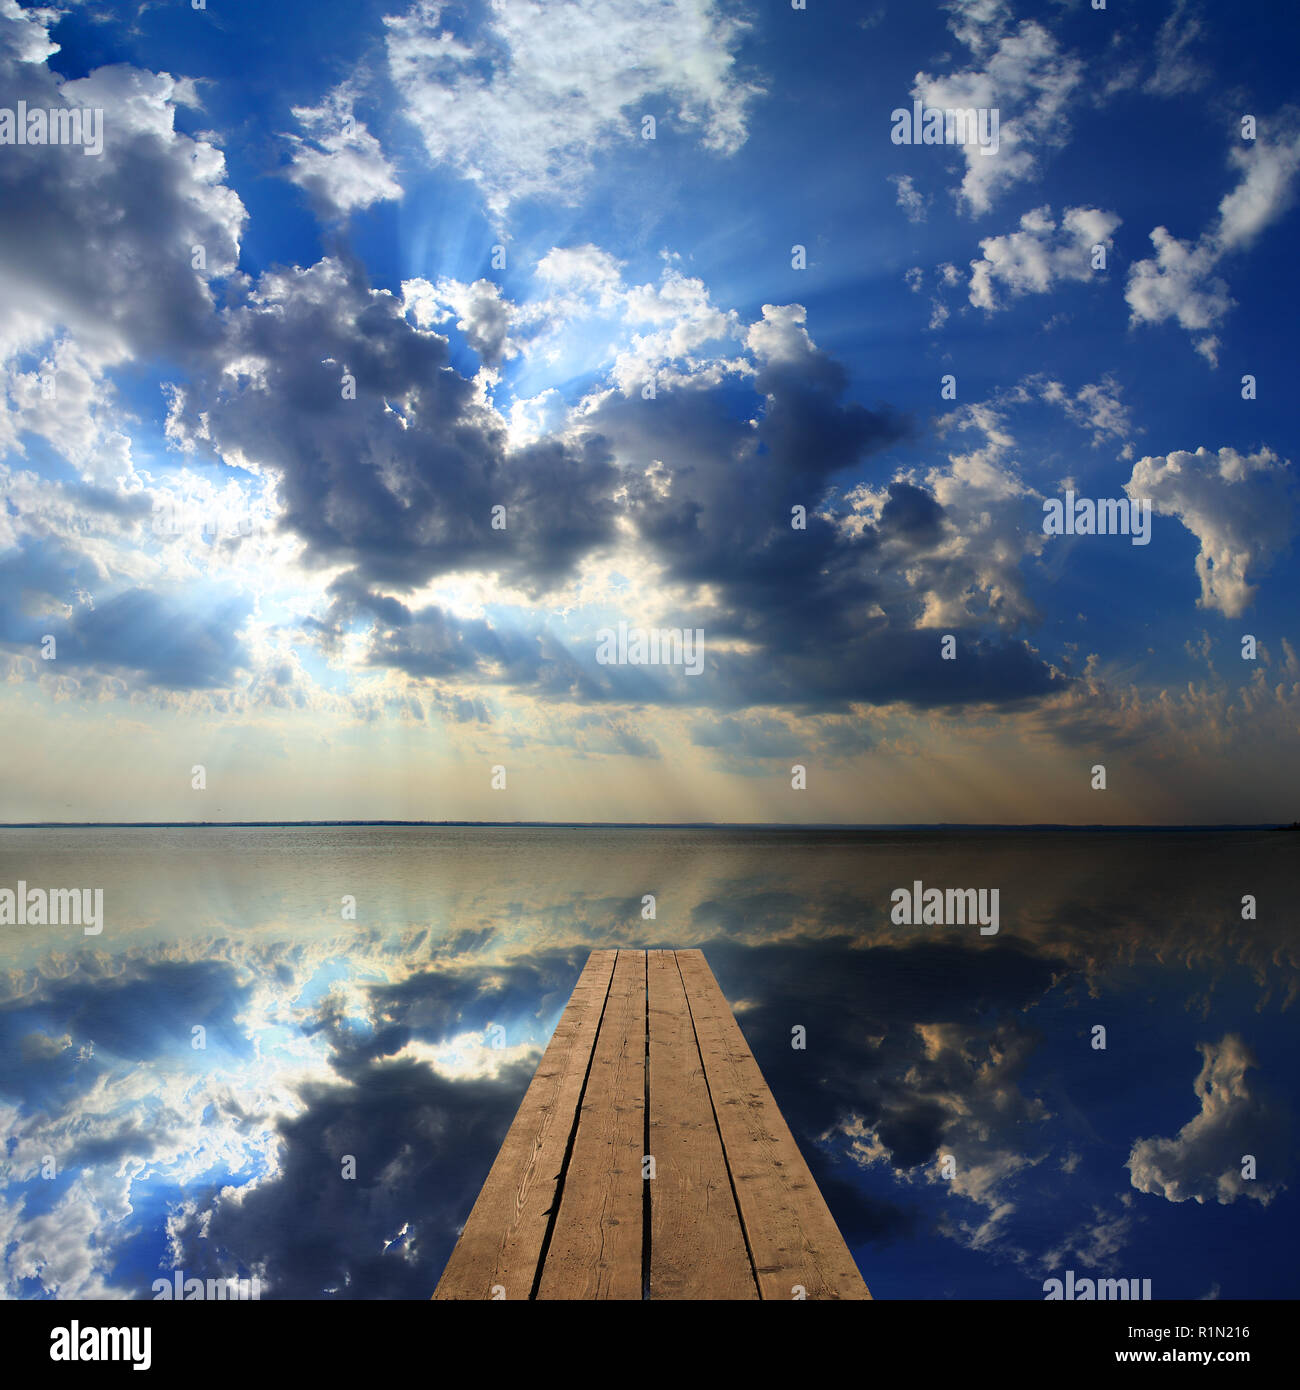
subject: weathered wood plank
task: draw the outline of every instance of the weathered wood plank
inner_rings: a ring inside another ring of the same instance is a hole
[[[537,1293],[538,1299],[642,1299],[643,1188],[642,1167],[645,1140],[646,952],[619,950],[580,1112],[577,1129]]]
[[[790,1300],[801,1286],[809,1299],[867,1299],[871,1296],[785,1122],[732,1013],[700,950],[683,950],[676,953],[687,994],[721,1136],[763,1299]]]
[[[740,1224],[681,974],[674,951],[650,951],[647,960],[649,1036],[648,1054],[649,1154],[655,1159],[656,1174],[650,1185],[650,1298],[673,1300],[756,1300],[759,1294]]]
[[[504,1288],[506,1299],[528,1299],[535,1279],[552,1206],[616,962],[616,950],[592,951],[481,1191],[434,1294],[435,1299],[491,1299],[494,1287]]]
[[[709,967],[698,949],[673,952],[593,951],[433,1297],[490,1299],[498,1286],[513,1298],[584,1299],[643,1297],[682,1299],[792,1298],[800,1286],[808,1298],[867,1299],[871,1297]],[[655,1180],[642,1180],[642,1156],[648,1152],[657,1163]]]

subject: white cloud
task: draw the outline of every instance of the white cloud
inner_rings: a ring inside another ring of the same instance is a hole
[[[1114,377],[1108,375],[1098,382],[1084,384],[1072,397],[1063,383],[1038,376],[1028,378],[1009,399],[1027,400],[1035,390],[1042,400],[1060,407],[1071,422],[1092,432],[1092,445],[1097,448],[1109,438],[1124,442],[1132,432],[1133,428],[1128,409],[1121,400],[1121,387]]]
[[[1017,1209],[1008,1192],[1017,1176],[1040,1163],[1044,1155],[1026,1154],[1024,1136],[1028,1128],[1050,1118],[1042,1102],[1025,1094],[1019,1082],[1035,1044],[1032,1039],[1004,1027],[983,1034],[951,1021],[914,1025],[915,1043],[906,1056],[909,1064],[895,1085],[879,1086],[876,1123],[869,1125],[856,1114],[837,1127],[848,1140],[848,1156],[864,1168],[889,1161],[889,1147],[881,1140],[881,1131],[896,1131],[920,1110],[938,1133],[934,1159],[923,1167],[894,1169],[895,1178],[937,1185],[979,1208],[974,1220],[944,1216],[941,1231],[972,1250],[1004,1245],[1004,1225]],[[956,1160],[952,1177],[942,1176],[941,1160],[946,1154]]]
[[[7,57],[22,63],[39,64],[60,50],[60,46],[49,39],[48,26],[59,16],[55,9],[25,9],[14,0],[0,0],[0,16],[7,21],[0,33],[0,44],[4,45],[0,53],[0,61]]]
[[[702,280],[685,276],[671,267],[665,271],[658,285],[647,284],[630,288],[623,299],[623,316],[628,324],[647,323],[656,325],[652,332],[633,334],[629,347],[616,356],[612,375],[617,387],[628,394],[651,378],[670,383],[683,381],[684,373],[664,373],[672,362],[681,362],[690,376],[703,369],[712,379],[735,364],[719,361],[706,361],[700,351],[708,344],[739,336],[739,318],[734,310],[724,312],[714,305]],[[763,308],[765,319],[770,305]]]
[[[499,217],[520,200],[537,196],[573,201],[600,153],[640,137],[640,117],[650,113],[665,127],[693,130],[706,151],[732,155],[747,139],[746,109],[759,89],[735,74],[735,55],[745,24],[722,14],[710,0],[495,0],[471,40],[452,32],[450,7],[439,0],[419,0],[407,14],[386,18],[389,72],[433,162],[446,163],[480,186],[489,210]]]
[[[1266,129],[1253,141],[1230,150],[1230,162],[1241,175],[1240,183],[1220,201],[1215,241],[1224,251],[1245,248],[1268,226],[1284,214],[1295,200],[1295,175],[1300,167],[1300,130],[1282,131],[1277,141],[1269,141]]]
[[[410,1060],[425,1064],[439,1075],[451,1080],[494,1079],[504,1070],[523,1064],[536,1065],[543,1050],[534,1042],[526,1042],[508,1046],[495,1046],[482,1032],[463,1032],[435,1044],[412,1040],[391,1056],[394,1061]]]
[[[191,83],[124,65],[100,68],[75,81],[63,81],[45,68],[7,69],[0,58],[0,76],[31,105],[81,105],[104,109],[105,144],[100,158],[61,159],[54,179],[39,147],[10,147],[0,165],[0,200],[28,201],[26,217],[7,216],[0,228],[0,360],[50,341],[59,329],[74,336],[82,351],[106,366],[121,361],[134,347],[152,351],[171,346],[175,334],[197,333],[196,320],[212,314],[213,300],[207,281],[235,271],[245,211],[236,193],[225,185],[224,154],[212,144],[175,131],[176,107],[194,102]],[[204,267],[193,267],[191,247],[204,248]],[[159,247],[177,249],[160,256]]]
[[[1040,1262],[1044,1274],[1059,1271],[1076,1260],[1086,1269],[1108,1271],[1113,1269],[1116,1258],[1126,1245],[1131,1235],[1133,1219],[1129,1213],[1108,1213],[1101,1207],[1094,1205],[1092,1219],[1065,1235],[1059,1245],[1043,1254]],[[1079,1158],[1077,1154],[1073,1156],[1076,1167]],[[1063,1163],[1066,1172],[1074,1171]]]
[[[1021,216],[1020,230],[1007,235],[981,239],[982,260],[972,263],[969,299],[974,306],[995,312],[1000,306],[995,288],[999,282],[1011,296],[1048,292],[1062,281],[1087,281],[1092,275],[1092,246],[1111,244],[1111,236],[1122,220],[1116,214],[1089,207],[1067,208],[1059,225],[1053,220],[1050,206],[1043,205]]]
[[[1163,96],[1173,96],[1199,89],[1206,81],[1208,70],[1191,56],[1192,47],[1204,36],[1204,27],[1194,8],[1194,0],[1176,0],[1173,9],[1160,28],[1156,42],[1156,69],[1144,85],[1144,91]]]
[[[770,363],[801,361],[816,351],[806,327],[806,309],[801,304],[776,305],[764,304],[761,309],[762,319],[749,326],[745,338],[746,347],[761,361]]]
[[[1132,430],[1128,409],[1120,399],[1120,387],[1112,377],[1101,382],[1086,384],[1064,407],[1069,418],[1082,427],[1092,430],[1094,448],[1103,443],[1108,437],[1123,441]]]
[[[903,208],[910,222],[917,223],[925,221],[930,200],[917,190],[910,175],[892,175],[889,180],[896,187],[896,200],[899,207]]]
[[[1131,498],[1150,498],[1156,514],[1175,516],[1200,542],[1195,568],[1202,588],[1198,606],[1217,610],[1228,617],[1240,617],[1254,599],[1256,589],[1249,576],[1287,546],[1294,533],[1294,488],[1290,465],[1265,448],[1247,456],[1225,446],[1215,454],[1202,447],[1194,453],[1179,450],[1162,457],[1146,457],[1137,461],[1125,490]]]
[[[1026,556],[1040,554],[1045,542],[1040,529],[1025,526],[1027,504],[1039,495],[1019,478],[1011,457],[1016,446],[1000,410],[987,403],[961,407],[937,422],[941,434],[951,429],[983,436],[983,443],[966,453],[950,453],[946,463],[929,468],[922,475],[900,474],[898,479],[929,491],[941,510],[942,523],[927,543],[914,538],[896,558],[888,539],[883,543],[878,583],[892,603],[912,602],[914,626],[925,628],[961,626],[986,623],[1012,628],[1037,617],[1020,569]],[[852,535],[878,523],[888,490],[860,484],[844,496],[851,510],[843,525]]]
[[[543,283],[555,293],[594,296],[603,308],[614,304],[616,291],[621,287],[622,263],[607,252],[589,243],[574,248],[553,248],[539,261],[536,274]]]
[[[23,371],[12,361],[0,364],[0,454],[25,455],[24,434],[42,438],[86,480],[103,485],[130,478],[134,471],[129,437],[121,431],[116,393],[103,376],[104,362],[69,337],[57,338],[31,370]]]
[[[982,419],[976,406],[967,422],[987,435],[985,445],[966,454],[951,454],[948,466],[929,469],[923,481],[944,511],[947,528],[941,545],[906,576],[925,602],[917,626],[939,627],[986,622],[1013,627],[1039,616],[1027,592],[1020,566],[1027,555],[1040,553],[1045,538],[1024,525],[1025,503],[1038,495],[1020,480],[1006,456],[1014,441],[1002,433],[999,421]]]
[[[1226,283],[1216,272],[1227,254],[1246,249],[1264,229],[1279,219],[1293,203],[1300,160],[1300,132],[1287,125],[1271,140],[1262,125],[1257,139],[1231,150],[1230,162],[1240,174],[1239,184],[1221,199],[1217,219],[1195,242],[1175,237],[1162,225],[1149,234],[1155,250],[1155,257],[1137,262],[1131,267],[1125,293],[1132,325],[1161,323],[1172,319],[1190,333],[1201,334],[1194,346],[1215,367],[1219,341],[1211,331],[1234,305]]]
[[[1174,237],[1161,225],[1149,234],[1157,255],[1153,258],[1135,263],[1131,268],[1125,294],[1131,313],[1131,323],[1157,323],[1173,318],[1184,329],[1193,332],[1206,330],[1219,321],[1233,305],[1226,283],[1212,273],[1222,254],[1211,239],[1193,243]],[[1208,337],[1198,341],[1198,348],[1215,363],[1211,344],[1217,347],[1217,341]]]
[[[999,110],[999,142],[996,154],[988,156],[975,143],[960,146],[966,165],[958,199],[973,214],[988,212],[996,198],[1015,184],[1035,177],[1040,170],[1037,151],[1064,144],[1069,132],[1066,107],[1081,82],[1082,66],[1078,59],[1062,53],[1053,35],[1040,24],[1028,20],[1015,24],[1003,0],[955,0],[950,27],[975,58],[974,66],[940,77],[918,72],[911,94],[927,106],[947,109],[986,108]]]
[[[346,82],[328,95],[319,107],[293,107],[293,114],[303,128],[306,138],[290,135],[293,152],[288,178],[305,190],[331,215],[342,215],[380,201],[401,198],[402,191],[376,137],[354,117],[355,94]]]
[[[137,422],[123,410],[108,371],[137,355],[168,355],[176,345],[201,342],[215,306],[210,281],[235,272],[245,211],[238,197],[225,183],[224,155],[208,139],[184,136],[174,128],[177,107],[197,105],[193,82],[118,64],[66,82],[43,63],[57,48],[45,32],[55,10],[24,10],[6,0],[0,1],[0,86],[31,106],[80,105],[104,110],[104,152],[97,158],[12,146],[0,162],[0,202],[8,210],[0,223],[0,456],[24,456],[28,439],[41,439],[100,493],[70,515],[57,485],[42,492],[33,475],[2,474],[5,495],[21,495],[32,510],[0,521],[0,540],[13,544],[18,529],[61,528],[107,572],[108,549],[92,536],[108,522],[125,531],[141,486],[128,431]],[[203,248],[202,265],[194,265],[194,248]]]
[[[504,298],[498,285],[484,278],[469,284],[444,277],[434,285],[423,279],[402,282],[403,298],[416,323],[423,328],[439,325],[456,315],[456,327],[465,337],[468,344],[488,367],[519,354],[519,344],[511,334],[512,320],[520,317],[515,305]]]
[[[1199,1044],[1204,1063],[1193,1085],[1202,1109],[1173,1139],[1156,1138],[1136,1140],[1126,1165],[1134,1188],[1179,1203],[1190,1199],[1202,1204],[1210,1200],[1226,1206],[1241,1197],[1267,1204],[1282,1190],[1289,1165],[1289,1116],[1270,1105],[1245,1076],[1258,1063],[1240,1037],[1229,1033],[1219,1044]],[[1258,1177],[1249,1179],[1242,1177],[1243,1157],[1248,1154],[1256,1157]]]
[[[737,312],[715,307],[702,280],[687,276],[669,263],[656,283],[628,284],[622,278],[622,264],[592,244],[572,248],[552,248],[538,263],[535,274],[542,296],[517,303],[505,298],[496,284],[483,278],[469,285],[444,276],[435,285],[421,279],[402,283],[406,308],[420,327],[438,327],[454,317],[457,328],[488,367],[520,355],[557,368],[561,378],[599,366],[607,368],[614,387],[628,395],[653,379],[659,385],[679,384],[702,370],[714,380],[722,370],[749,370],[753,367],[701,354],[705,346],[741,336]],[[589,322],[591,333],[576,334],[574,325]],[[585,349],[590,360],[577,361]]]

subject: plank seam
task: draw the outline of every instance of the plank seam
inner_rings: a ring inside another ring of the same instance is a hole
[[[642,1219],[642,1301],[650,1299],[651,1246],[652,1232],[652,1182],[646,1178],[644,1170],[644,1156],[650,1154],[650,1042],[649,981],[648,967],[650,954],[648,950],[643,953],[645,965],[645,1014],[644,1103],[642,1182],[643,1188]]]
[[[562,1160],[560,1172],[557,1178],[555,1192],[539,1254],[533,1282],[528,1296],[530,1301],[536,1301],[563,1195],[564,1187],[582,1113],[582,1107],[593,1064],[620,953],[616,953],[594,1034],[582,1085],[577,1100],[574,1117]]]
[[[678,971],[691,1020],[693,1037],[696,1043],[702,1074],[712,1113],[738,1221],[758,1299],[763,1300],[763,1290],[757,1275],[757,1270],[744,1213],[741,1206],[732,1171],[731,1160],[718,1118],[707,1068],[704,1062],[690,991],[681,969],[676,950],[673,954],[674,965]]]

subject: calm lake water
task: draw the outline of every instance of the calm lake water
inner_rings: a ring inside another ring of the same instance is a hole
[[[1282,832],[814,831],[360,826],[335,828],[0,830],[0,888],[103,888],[104,928],[94,937],[75,926],[0,925],[0,1287],[7,1297],[152,1297],[154,1279],[258,1277],[263,1298],[428,1298],[589,951],[597,947],[702,947],[872,1291],[879,1298],[1040,1298],[1049,1277],[1149,1277],[1155,1298],[1298,1297],[1296,1196],[1298,836]],[[998,889],[998,930],[891,922],[891,893],[924,887]]]

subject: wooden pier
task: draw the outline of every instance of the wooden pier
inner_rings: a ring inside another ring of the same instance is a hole
[[[870,1299],[870,1295],[701,951],[592,951],[433,1295],[435,1299],[639,1299],[713,1300]]]

